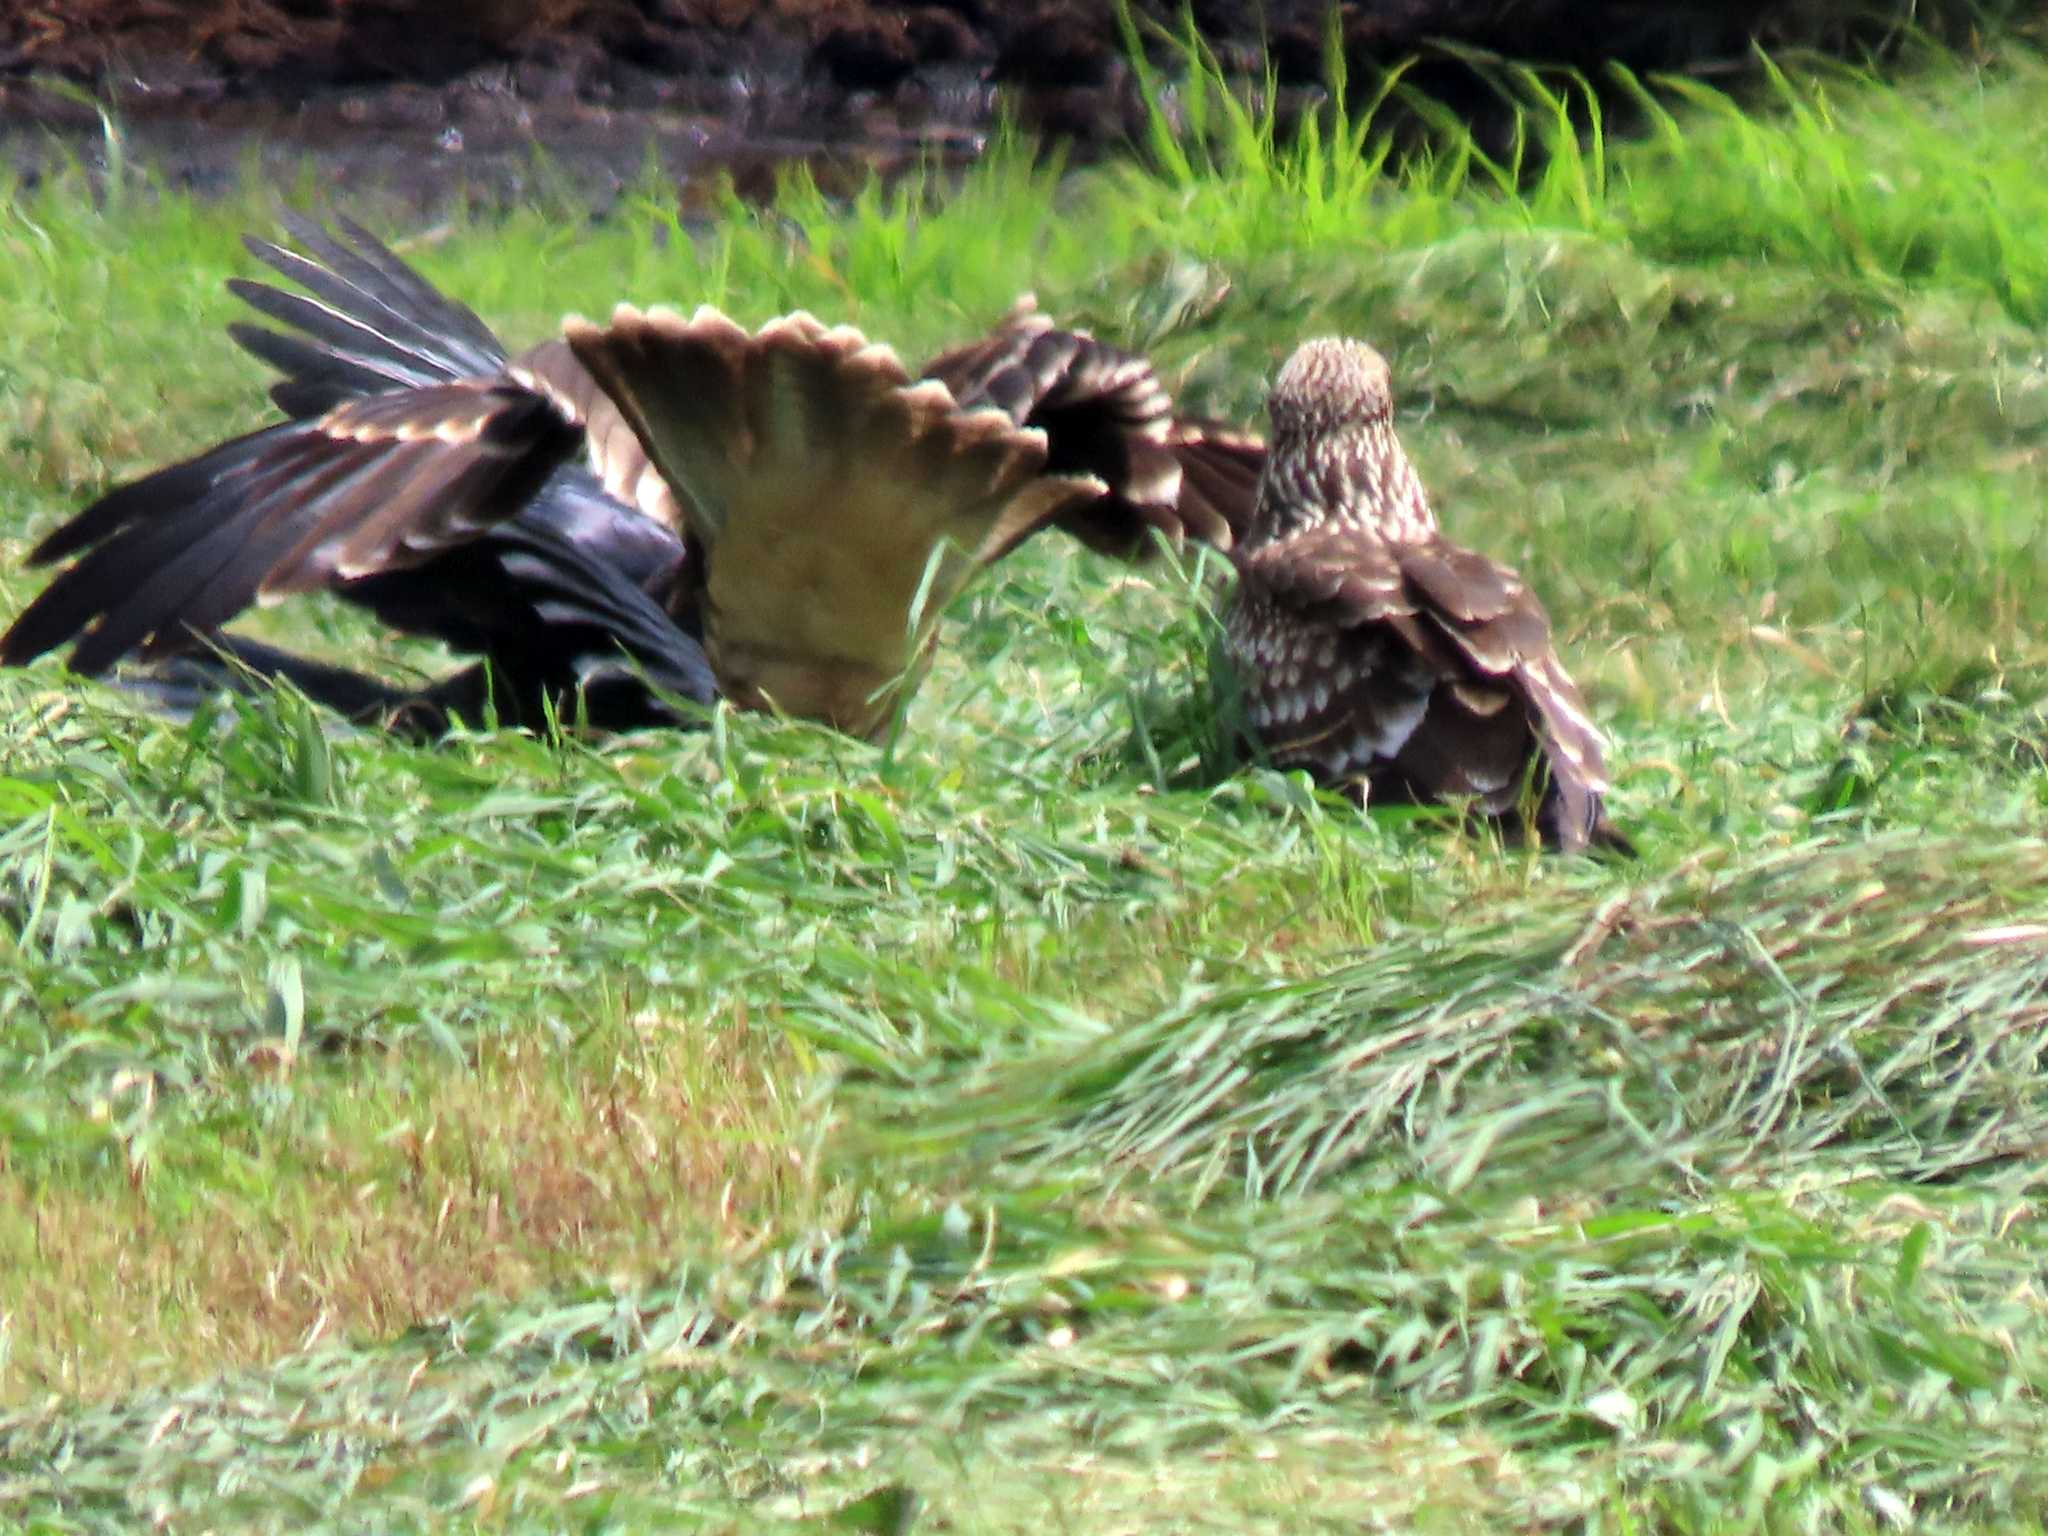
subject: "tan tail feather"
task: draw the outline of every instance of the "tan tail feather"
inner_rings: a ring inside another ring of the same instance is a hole
[[[663,477],[623,414],[578,360],[565,339],[557,337],[533,347],[507,370],[514,380],[546,396],[570,420],[581,424],[585,432],[587,462],[608,493],[678,534],[684,531],[687,519],[674,489]]]
[[[841,720],[849,706],[826,674],[893,677],[902,672],[975,567],[999,555],[1074,500],[1101,494],[1100,483],[1083,477],[1044,478],[1045,438],[994,410],[963,410],[945,383],[911,380],[895,354],[848,327],[828,328],[804,313],[773,320],[751,335],[713,309],[692,316],[620,306],[608,328],[573,320],[564,325],[568,345],[624,417],[679,499],[709,554],[707,642],[722,676],[744,691],[750,667],[778,678],[784,706],[798,712],[814,706]]]

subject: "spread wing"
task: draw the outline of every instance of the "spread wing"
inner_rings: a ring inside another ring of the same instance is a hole
[[[229,326],[230,336],[282,376],[269,392],[276,404],[293,418],[318,417],[345,401],[386,392],[495,376],[508,360],[500,342],[472,311],[441,294],[363,228],[344,218],[336,222],[344,238],[337,240],[310,219],[287,213],[282,222],[305,254],[250,236],[243,241],[251,253],[305,291],[299,294],[243,279],[231,279],[228,288],[264,317],[288,328],[283,333],[243,322]]]
[[[16,665],[75,639],[72,666],[97,673],[132,651],[154,657],[214,630],[251,603],[322,588],[364,605],[395,626],[471,648],[479,634],[524,633],[539,615],[526,584],[504,578],[505,567],[563,547],[660,600],[686,595],[682,515],[633,436],[563,344],[549,344],[514,362],[472,312],[444,297],[365,232],[344,222],[340,240],[303,221],[290,225],[305,254],[251,239],[251,252],[304,289],[297,293],[237,279],[231,286],[251,307],[289,332],[237,324],[234,338],[284,373],[272,396],[294,419],[240,437],[117,489],[58,529],[31,552],[31,563],[70,562],[0,640],[0,661]],[[503,608],[480,626],[478,616],[501,598]],[[505,549],[462,553],[504,538]]]
[[[1427,798],[1473,797],[1497,815],[1513,808],[1536,752],[1549,772],[1542,818],[1559,842],[1575,847],[1605,835],[1603,742],[1554,651],[1544,609],[1518,576],[1496,562],[1438,539],[1399,545],[1349,526],[1333,525],[1274,542],[1240,561],[1240,595],[1230,617],[1233,644],[1250,675],[1244,680],[1249,718],[1278,761],[1307,764],[1329,779],[1366,778]]]
[[[223,624],[255,600],[337,585],[390,569],[419,564],[516,512],[581,441],[544,400],[521,388],[485,383],[434,386],[342,404],[320,418],[286,423],[249,434],[118,489],[45,538],[28,557],[35,565],[76,556],[0,640],[0,661],[18,665],[77,636],[71,664],[80,672],[97,673],[133,650],[157,656]]]
[[[1254,506],[1264,451],[1261,439],[1214,423],[1176,415],[1171,397],[1149,361],[1080,331],[1058,328],[1026,296],[993,333],[929,360],[922,376],[944,382],[964,407],[994,406],[1018,424],[1045,433],[1048,471],[1100,480],[1103,490],[1063,511],[1052,523],[1099,551],[1129,560],[1151,551],[1150,529],[1176,542],[1188,538],[1230,549]]]

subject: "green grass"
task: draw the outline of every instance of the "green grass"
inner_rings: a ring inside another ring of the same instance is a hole
[[[776,206],[685,229],[654,194],[597,227],[541,208],[405,232],[414,260],[518,342],[621,297],[849,317],[915,355],[1001,313],[1017,290],[1157,355],[1194,407],[1251,420],[1274,362],[1304,334],[1363,333],[1393,359],[1404,431],[1456,535],[1518,565],[1550,603],[1567,657],[1614,736],[1615,815],[1645,850],[1636,865],[1546,858],[1411,812],[1357,810],[1223,758],[1208,679],[1218,562],[1131,572],[1042,540],[959,606],[902,738],[886,751],[764,719],[596,745],[482,732],[422,750],[343,730],[285,696],[172,725],[52,667],[0,678],[0,1518],[33,1528],[900,1529],[1800,1530],[2030,1529],[2048,1512],[2040,1174],[2048,1039],[2048,657],[2036,635],[2047,556],[2043,57],[2015,42],[1886,83],[1790,75],[1748,110],[1688,88],[1636,143],[1559,137],[1533,180],[1458,143],[1391,172],[1362,119],[1286,148],[1219,96],[1134,165],[1063,177],[1007,145],[957,187],[907,185],[833,205],[795,180]],[[138,185],[97,203],[73,180],[13,194],[0,221],[0,614],[35,590],[18,554],[107,483],[259,420],[259,379],[220,336],[239,229],[272,225],[266,201],[201,205]],[[255,621],[302,646],[432,668],[337,607],[294,603]],[[1532,140],[1568,111],[1528,81]]]

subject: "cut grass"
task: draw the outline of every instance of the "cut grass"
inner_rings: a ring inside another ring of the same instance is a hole
[[[708,733],[591,745],[480,731],[427,751],[342,729],[284,695],[177,725],[51,670],[0,676],[0,1515],[60,1530],[137,1524],[536,1529],[807,1521],[896,1530],[906,1501],[957,1529],[1290,1528],[1873,1529],[2028,1526],[2045,1512],[2040,1198],[2048,933],[2038,605],[2048,547],[2037,484],[2048,424],[2037,302],[2041,58],[2015,45],[1907,81],[1788,78],[1762,114],[1695,98],[1641,144],[1559,143],[1530,185],[1457,145],[1393,178],[1272,137],[1212,97],[1209,137],[1156,138],[1150,166],[1062,178],[1007,146],[942,197],[913,184],[833,205],[797,178],[777,206],[687,230],[654,195],[597,228],[537,210],[430,230],[408,254],[518,341],[621,296],[848,316],[915,355],[999,314],[1019,287],[1160,357],[1195,407],[1248,419],[1275,358],[1307,332],[1365,333],[1394,358],[1404,430],[1455,533],[1525,570],[1615,740],[1616,816],[1646,850],[1636,865],[1550,859],[1411,811],[1359,811],[1267,771],[1230,769],[1209,678],[1215,562],[1128,573],[1042,540],[959,607],[902,739],[881,751],[802,726],[722,715]],[[219,338],[236,231],[266,211],[59,184],[18,193],[1,223],[0,612],[34,589],[13,557],[107,481],[253,423],[257,376]],[[299,603],[258,620],[296,645],[431,668],[337,607]]]

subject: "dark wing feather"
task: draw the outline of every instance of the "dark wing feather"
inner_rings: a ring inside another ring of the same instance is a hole
[[[347,458],[321,464],[310,454],[307,430],[290,424],[229,442],[196,459],[170,467],[119,489],[32,550],[30,563],[42,563],[89,545],[87,551],[45,589],[0,640],[0,663],[22,664],[93,627],[73,661],[80,671],[98,672],[174,618],[179,601],[203,602],[205,589],[244,549],[279,489],[306,475],[340,475],[355,467]],[[253,509],[247,525],[221,527],[223,512],[236,503]]]
[[[1624,846],[1604,821],[1603,742],[1556,656],[1542,606],[1511,570],[1441,540],[1396,544],[1350,526],[1330,525],[1273,543],[1240,560],[1240,597],[1230,616],[1232,641],[1252,677],[1247,684],[1249,714],[1276,760],[1311,766],[1327,779],[1359,778],[1406,798],[1472,797],[1495,816],[1513,811],[1535,753],[1546,771],[1539,817],[1546,835],[1569,849],[1597,841]]]
[[[1383,541],[1316,534],[1269,545],[1239,559],[1239,591],[1226,620],[1229,640],[1239,659],[1248,719],[1271,757],[1283,766],[1308,766],[1324,780],[1343,781],[1369,775],[1397,758],[1423,723],[1440,678],[1436,661],[1418,641],[1415,615],[1391,552]]]
[[[1515,573],[1480,553],[1438,539],[1402,547],[1401,564],[1406,577],[1434,610],[1457,623],[1474,624],[1505,620],[1532,645],[1541,647],[1549,644],[1547,622],[1540,608],[1531,605],[1527,589]],[[1536,620],[1533,633],[1514,619],[1518,609]]]
[[[307,290],[306,296],[241,282],[235,290],[294,335],[245,326],[237,339],[285,371],[278,402],[304,419],[244,436],[116,490],[47,537],[30,556],[34,564],[78,556],[0,641],[0,661],[19,663],[82,636],[73,665],[97,672],[138,646],[155,655],[226,622],[252,599],[329,588],[398,627],[492,656],[500,671],[531,672],[533,659],[499,654],[520,637],[549,627],[513,566],[550,541],[566,545],[589,581],[636,587],[635,624],[665,608],[693,645],[696,596],[674,499],[617,413],[561,342],[545,344],[514,364],[474,313],[442,296],[361,228],[344,223],[340,239],[300,220],[290,225],[306,256],[252,239],[254,253]],[[644,633],[628,645],[659,661],[664,652]],[[575,622],[586,626],[607,609],[596,605]],[[450,557],[471,542],[484,546],[475,556]],[[581,444],[589,462],[567,462]]]
[[[1265,441],[1254,434],[1202,419],[1180,418],[1169,429],[1168,446],[1180,463],[1182,475],[1176,511],[1188,536],[1225,551],[1236,547],[1247,539],[1266,457]]]
[[[581,444],[581,432],[540,397],[515,385],[447,385],[339,408],[328,417],[263,429],[119,489],[42,543],[30,558],[39,562],[84,550],[0,639],[0,661],[18,665],[83,633],[72,665],[96,673],[136,646],[156,654],[217,626],[259,597],[340,585],[373,571],[415,565],[516,513]]]
[[[345,400],[366,394],[497,375],[507,363],[504,348],[472,311],[441,294],[359,226],[340,220],[343,239],[334,238],[312,221],[288,215],[284,223],[307,255],[252,237],[244,241],[252,254],[305,290],[304,296],[236,278],[229,288],[262,314],[299,334],[287,336],[244,324],[229,327],[236,341],[285,375],[270,393],[278,405],[296,418],[323,414]]]
[[[1238,561],[1242,582],[1303,622],[1343,628],[1414,615],[1418,606],[1396,549],[1386,541],[1350,527],[1333,524],[1266,544]]]
[[[706,705],[718,697],[717,684],[698,638],[679,625],[666,609],[608,559],[591,553],[555,529],[522,515],[473,542],[449,550],[428,567],[367,577],[343,594],[385,615],[420,616],[454,646],[489,657],[488,672],[467,672],[430,691],[423,701],[434,714],[460,713],[475,721],[486,691],[504,722],[538,727],[549,709],[561,720],[575,719],[579,695],[589,723],[605,731],[683,723],[667,696]]]
[[[1104,492],[1065,511],[1053,523],[1100,552],[1131,560],[1150,553],[1152,529],[1176,542],[1189,537],[1228,549],[1254,504],[1262,446],[1256,437],[1174,417],[1172,398],[1149,362],[1081,331],[1058,328],[1027,299],[991,334],[929,360],[921,376],[944,382],[964,407],[994,406],[1020,425],[1046,433],[1048,473],[1091,476],[1103,482]]]
[[[1557,658],[1546,612],[1539,601],[1514,572],[1475,553],[1439,541],[1403,550],[1402,566],[1416,592],[1427,599],[1426,614],[1477,673],[1508,682],[1531,713],[1554,780],[1581,798],[1596,798],[1608,788],[1604,766],[1604,741],[1578,690]]]
[[[420,692],[225,633],[132,684],[165,706],[190,712],[206,691],[243,688],[246,675],[287,680],[315,701],[357,721],[381,723],[411,734],[438,734],[456,715],[476,723],[489,708],[503,724],[539,727],[547,720],[586,720],[601,731],[688,724],[689,712],[675,702],[710,704],[718,693],[701,645],[619,568],[545,526],[525,526],[523,515],[421,567],[364,578],[349,596],[380,612],[418,613],[422,628],[489,659]]]
[[[680,534],[690,521],[678,491],[661,473],[622,410],[575,355],[568,341],[558,336],[523,353],[510,368],[511,378],[547,396],[565,418],[582,424],[590,477],[619,507]]]
[[[242,636],[224,633],[211,636],[205,648],[184,653],[156,667],[120,678],[115,685],[145,698],[157,711],[188,719],[209,697],[223,692],[248,693],[252,681],[287,681],[315,702],[353,720],[368,720],[391,716],[416,695],[377,678],[298,655]]]

